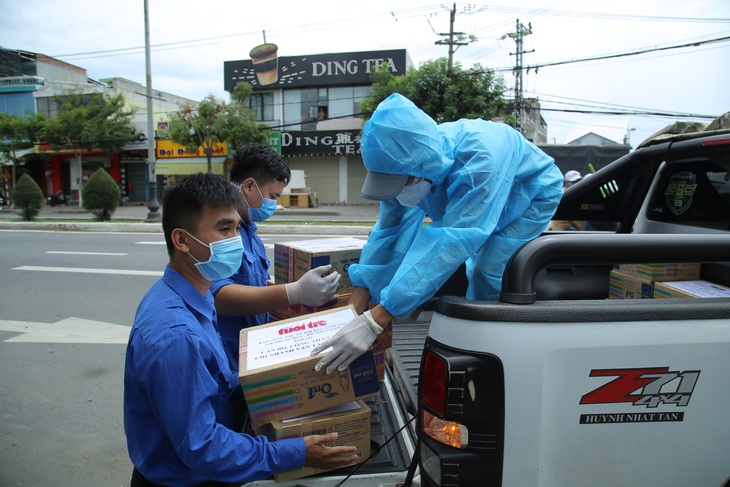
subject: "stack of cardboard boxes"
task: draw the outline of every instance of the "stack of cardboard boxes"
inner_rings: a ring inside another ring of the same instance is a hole
[[[317,193],[313,192],[310,187],[304,187],[302,188],[291,188],[289,192],[283,194],[277,198],[277,204],[287,208],[308,208],[312,207],[314,208],[318,207],[318,202]]]
[[[337,432],[337,444],[358,446],[360,463],[370,455],[370,408],[361,400],[379,394],[379,380],[383,379],[385,352],[392,344],[392,324],[379,336],[372,349],[351,363],[347,369],[326,374],[324,370],[315,373],[314,366],[322,356],[310,357],[310,352],[316,345],[329,338],[356,316],[354,307],[346,305],[353,288],[346,271],[350,264],[358,262],[364,241],[351,238],[342,238],[275,244],[275,283],[293,282],[313,268],[328,264],[341,275],[338,299],[319,307],[292,305],[271,314],[271,323],[241,330],[239,357],[239,377],[255,432],[266,436],[271,440]],[[298,470],[276,472],[276,481],[292,480],[324,471],[306,466]]]
[[[338,299],[320,306],[308,306],[300,304],[291,305],[271,313],[271,320],[283,320],[346,305],[354,288],[348,274],[349,266],[359,262],[364,240],[348,237],[303,241],[276,243],[274,250],[274,278],[276,284],[295,282],[310,270],[325,265],[331,265],[333,272],[338,272],[341,276],[338,291]],[[373,349],[380,381],[384,380],[385,358],[386,350],[392,346],[392,321],[378,337],[373,345]]]
[[[621,264],[611,271],[609,286],[609,298],[618,299],[672,298],[677,297],[685,298],[730,297],[730,288],[701,279],[701,263],[668,263],[666,264]]]

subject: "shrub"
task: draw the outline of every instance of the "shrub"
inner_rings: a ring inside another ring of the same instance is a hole
[[[117,184],[106,170],[100,168],[94,172],[82,188],[82,204],[84,208],[88,210],[96,216],[97,221],[110,221],[113,214],[119,204],[121,193]]]
[[[45,201],[42,190],[31,176],[27,174],[23,174],[17,181],[11,193],[14,204],[20,211],[19,213],[25,221],[32,221],[38,215]]]

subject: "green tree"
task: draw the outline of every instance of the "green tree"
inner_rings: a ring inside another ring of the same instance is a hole
[[[96,217],[97,221],[110,221],[113,214],[119,204],[121,193],[119,187],[108,172],[102,168],[98,168],[90,177],[83,187],[82,192],[83,207],[93,213]]]
[[[41,114],[29,114],[24,117],[13,114],[11,115],[4,112],[0,112],[0,139],[4,139],[5,143],[0,145],[0,152],[4,153],[6,159],[13,162],[12,171],[12,183],[14,186],[16,179],[16,168],[21,164],[21,160],[18,156],[18,151],[33,147],[34,143],[38,141],[41,132],[46,118]]]
[[[224,129],[224,140],[233,147],[238,147],[252,142],[267,143],[271,132],[266,125],[257,121],[255,114],[248,106],[248,102],[253,90],[251,84],[242,82],[237,84],[234,90],[231,94],[231,101],[226,107],[226,113],[223,121]]]
[[[43,139],[57,149],[72,149],[78,162],[79,172],[82,171],[82,154],[90,150],[99,149],[109,154],[120,150],[123,146],[137,137],[131,123],[135,110],[126,108],[123,95],[106,95],[99,92],[87,95],[68,94],[55,97],[60,105],[57,118],[47,119],[42,135]],[[83,194],[78,205],[82,206]]]
[[[167,135],[173,142],[183,145],[190,152],[195,152],[200,146],[206,156],[208,165],[208,173],[212,172],[212,159],[214,146],[220,142],[226,142],[234,146],[241,145],[252,142],[266,142],[269,136],[269,131],[266,126],[257,122],[253,111],[246,106],[246,102],[251,94],[251,87],[246,83],[239,83],[232,94],[232,99],[230,103],[226,103],[211,94],[207,96],[197,104],[188,103],[181,105],[180,110],[171,117]]]
[[[27,174],[23,174],[18,180],[12,191],[12,198],[22,218],[27,221],[32,221],[38,214],[44,203],[44,198],[42,190],[31,176]]]
[[[461,118],[478,118],[489,120],[501,115],[505,106],[503,95],[505,91],[505,84],[503,78],[495,74],[493,70],[484,67],[477,63],[472,68],[464,69],[460,63],[455,63],[450,74],[446,57],[423,62],[418,69],[412,68],[403,76],[395,76],[382,64],[371,76],[371,95],[360,104],[361,110],[370,116],[379,103],[393,93],[397,92],[408,98],[438,123],[457,120]]]

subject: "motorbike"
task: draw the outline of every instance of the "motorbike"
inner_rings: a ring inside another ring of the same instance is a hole
[[[67,205],[68,196],[64,193],[62,191],[58,191],[47,198],[47,202],[50,206],[54,207],[57,205]]]

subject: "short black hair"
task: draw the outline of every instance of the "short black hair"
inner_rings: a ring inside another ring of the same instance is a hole
[[[291,176],[291,171],[279,154],[272,148],[263,144],[257,143],[250,143],[237,149],[234,156],[234,160],[230,172],[230,180],[236,183],[241,183],[245,180],[251,177],[260,184],[265,184],[273,180],[282,181],[285,187],[289,183]]]
[[[172,257],[174,249],[172,242],[171,232],[176,228],[181,228],[192,232],[196,232],[204,207],[237,209],[242,206],[242,196],[240,191],[223,178],[213,174],[199,173],[183,179],[176,184],[167,188],[163,194],[162,223],[168,254]]]

